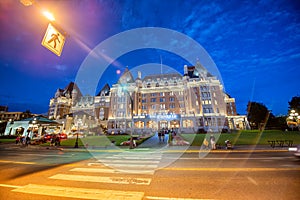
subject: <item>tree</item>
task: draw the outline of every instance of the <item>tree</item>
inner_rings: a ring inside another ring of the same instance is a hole
[[[289,111],[291,110],[295,110],[295,112],[300,113],[300,96],[294,96],[290,102],[288,102],[289,106]]]
[[[260,129],[264,126],[265,126],[268,120],[270,113],[270,112],[264,104],[255,102],[248,102],[247,109],[248,112],[247,117],[248,120],[252,129]]]
[[[296,97],[292,97],[292,99],[289,103],[289,107],[288,116],[286,120],[288,126],[293,130],[300,130],[300,120],[299,116],[300,112],[300,97],[298,96],[294,96]]]

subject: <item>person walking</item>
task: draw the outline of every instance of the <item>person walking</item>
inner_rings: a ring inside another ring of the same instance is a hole
[[[158,131],[158,135],[159,141],[160,143],[161,141],[162,132],[160,131]]]
[[[164,143],[165,139],[165,131],[163,129],[161,132],[161,135],[163,143]]]
[[[215,150],[216,148],[216,143],[215,138],[213,134],[211,134],[210,139],[211,149]]]

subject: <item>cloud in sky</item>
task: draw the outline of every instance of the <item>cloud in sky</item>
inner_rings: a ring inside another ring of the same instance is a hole
[[[191,0],[187,1],[173,0],[149,0],[78,0],[66,1],[60,0],[38,1],[41,6],[49,8],[54,12],[58,22],[70,36],[66,41],[65,47],[61,57],[57,57],[40,45],[45,30],[48,22],[40,16],[38,9],[34,6],[25,7],[17,1],[6,0],[0,2],[0,26],[2,30],[0,37],[0,77],[1,85],[11,82],[8,86],[0,88],[0,100],[7,96],[21,96],[20,99],[11,99],[8,103],[11,110],[18,109],[16,105],[22,101],[22,97],[27,95],[40,97],[32,99],[32,108],[27,108],[35,112],[47,112],[49,99],[53,96],[57,88],[64,88],[76,75],[77,71],[88,53],[102,41],[120,32],[139,27],[162,27],[172,29],[183,33],[192,38],[202,45],[210,55],[218,67],[224,81],[226,92],[236,98],[239,113],[245,113],[245,108],[247,101],[252,99],[270,105],[275,114],[285,114],[287,109],[287,102],[294,96],[300,93],[296,81],[300,72],[300,7],[298,1],[293,0],[263,1],[223,1],[219,0],[211,1]],[[118,66],[113,66],[109,73],[115,72],[116,68],[123,69],[127,66],[133,67],[150,62],[158,63],[161,55],[166,65],[170,66],[181,72],[184,61],[165,52],[145,50],[144,54],[137,52],[136,56],[131,55],[120,58]],[[118,76],[114,76],[106,81],[112,83],[117,81]],[[13,76],[14,81],[10,82]]]

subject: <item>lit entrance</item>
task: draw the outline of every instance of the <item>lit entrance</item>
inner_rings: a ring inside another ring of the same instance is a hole
[[[160,121],[159,124],[159,129],[168,128],[168,121]]]

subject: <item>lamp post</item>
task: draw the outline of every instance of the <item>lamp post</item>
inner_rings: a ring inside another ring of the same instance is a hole
[[[292,128],[292,132],[294,128],[294,126],[298,127],[299,130],[299,123],[298,123],[300,119],[299,113],[294,110],[291,110],[289,115],[288,118],[287,122],[289,126],[290,124]]]
[[[134,120],[133,115],[133,106],[134,102],[132,96],[129,92],[126,86],[122,86],[122,90],[126,92],[129,97],[131,106],[131,128],[130,137],[130,141],[129,148],[132,149],[134,148],[133,142],[133,138],[132,134],[134,125],[133,118]],[[125,124],[126,126],[127,128],[127,124]]]
[[[79,129],[78,131],[79,125],[77,125],[78,129],[77,127],[76,139],[75,143],[74,148],[78,148],[79,147],[78,142],[78,133]]]

